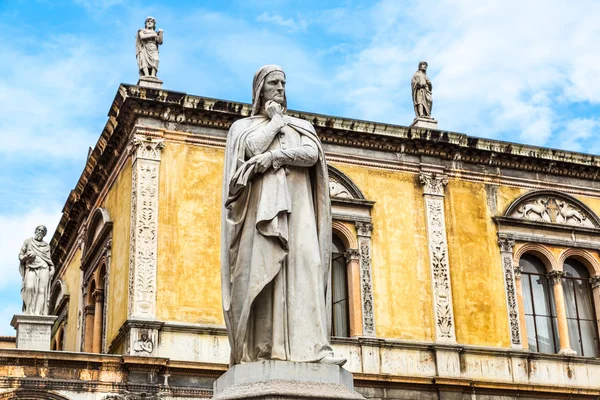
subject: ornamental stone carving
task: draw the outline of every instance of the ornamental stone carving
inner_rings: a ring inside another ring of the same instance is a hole
[[[590,278],[589,279],[591,285],[593,289],[598,288],[600,287],[600,275],[597,275]]]
[[[373,228],[373,224],[365,222],[356,222],[355,224],[359,241],[360,265],[361,296],[363,311],[363,335],[368,336],[375,336],[374,307],[372,283],[371,245],[371,235]]]
[[[555,285],[562,284],[562,279],[564,275],[564,273],[563,271],[553,270],[548,273],[548,276],[552,284]]]
[[[419,178],[424,188],[424,194],[427,222],[429,255],[432,278],[432,287],[436,327],[436,341],[453,343],[456,341],[455,332],[451,286],[448,259],[448,252],[443,199],[444,201],[444,186],[449,182],[445,175],[433,173],[421,173]]]
[[[360,253],[358,249],[348,249],[344,254],[346,261],[347,262],[360,260]]]
[[[434,173],[425,173],[421,172],[419,176],[419,179],[424,189],[424,194],[431,195],[444,196],[444,188],[447,184],[448,180],[447,176]]]
[[[507,216],[514,218],[532,221],[584,227],[595,228],[599,228],[598,220],[594,215],[577,201],[565,195],[555,194],[549,191],[543,191],[538,195],[523,196],[523,200],[517,202],[510,207]]]
[[[519,348],[522,347],[520,328],[520,324],[515,277],[515,269],[513,266],[513,254],[512,254],[515,243],[513,239],[506,237],[500,237],[498,241],[501,254],[505,287],[508,314],[510,334],[511,334],[511,346]]]
[[[157,237],[158,221],[158,181],[161,150],[164,146],[163,140],[136,136],[132,142],[131,148],[133,156],[130,243],[128,316],[132,316],[151,318],[155,316],[156,302],[156,274],[158,241]]]
[[[331,176],[329,179],[329,183],[330,197],[339,198],[351,198],[353,197],[349,191],[339,182],[333,178]]]

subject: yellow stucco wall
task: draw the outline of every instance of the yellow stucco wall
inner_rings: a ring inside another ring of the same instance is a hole
[[[64,351],[80,351],[77,347],[77,333],[79,309],[79,298],[81,295],[81,272],[80,268],[81,264],[81,251],[79,247],[65,269],[60,279],[66,284],[69,296],[69,299],[67,321],[64,339]]]
[[[159,182],[159,208],[157,294],[157,317],[162,320],[212,324],[224,324],[221,303],[220,268],[220,214],[222,171],[224,150],[212,148],[180,144],[168,142],[162,152]]]
[[[434,335],[430,272],[428,263],[427,234],[425,224],[425,213],[421,189],[416,175],[343,164],[331,163],[346,174],[361,190],[367,199],[376,202],[372,210],[372,217],[374,228],[372,235],[372,262],[376,331],[377,337],[427,341],[432,340]]]
[[[503,272],[498,244],[497,227],[493,220],[494,208],[501,212],[504,208],[503,203],[513,196],[498,189],[499,195],[494,195],[492,190],[484,184],[451,179],[447,185],[445,206],[450,268],[457,341],[464,344],[500,347],[510,347],[508,321]]]
[[[108,212],[113,223],[112,244],[112,254],[109,275],[109,292],[106,297],[107,301],[107,325],[106,338],[109,345],[116,335],[118,330],[125,321],[127,316],[129,256],[131,205],[131,159],[129,159],[109,191],[102,205]]]

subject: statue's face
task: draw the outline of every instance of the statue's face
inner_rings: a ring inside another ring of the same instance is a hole
[[[265,81],[262,90],[262,100],[263,106],[267,101],[272,100],[282,105],[283,105],[285,98],[285,83],[286,85],[285,75],[279,71],[275,71],[270,73],[265,77]]]
[[[419,68],[422,72],[426,72],[427,68],[427,64],[423,63],[422,62],[419,66]]]
[[[147,20],[145,25],[146,27],[146,29],[154,29],[155,27],[155,21],[152,19],[148,19],[150,20]]]
[[[34,236],[36,240],[41,241],[44,237],[46,234],[46,232],[44,228],[42,227],[37,227],[35,231],[35,232]]]

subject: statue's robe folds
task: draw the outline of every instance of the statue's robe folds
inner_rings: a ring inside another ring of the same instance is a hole
[[[432,100],[431,83],[427,77],[426,74],[421,71],[417,71],[413,76],[411,81],[412,95],[416,117],[430,117],[432,108]],[[419,115],[418,105],[422,105],[424,115]]]
[[[50,279],[49,272],[50,267],[53,266],[50,253],[50,247],[48,243],[42,241],[38,241],[33,238],[25,239],[19,254],[20,266],[20,272],[23,279],[22,281],[21,294],[24,303],[23,310],[26,314],[47,315],[48,300]],[[25,258],[28,253],[34,253],[36,257],[32,260]],[[41,294],[44,299],[37,299]],[[29,285],[25,284],[29,281]]]
[[[227,140],[223,188],[224,207],[222,217],[222,284],[224,313],[231,347],[231,364],[273,359],[306,362],[314,362],[333,355],[329,342],[330,311],[328,306],[330,261],[331,221],[327,168],[323,150],[314,128],[308,122],[288,116],[278,117],[272,121],[263,115],[241,119],[232,125]],[[273,167],[262,173],[255,173],[253,164],[247,162],[251,157],[268,151],[273,154]],[[268,130],[281,129],[270,143]]]
[[[139,30],[136,36],[136,56],[139,70],[146,68],[152,68],[158,71],[159,59],[158,44],[162,44],[162,40],[161,35],[156,33],[154,30],[145,28]]]

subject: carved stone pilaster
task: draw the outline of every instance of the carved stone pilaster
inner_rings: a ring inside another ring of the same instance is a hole
[[[592,289],[599,288],[600,288],[600,275],[597,275],[590,278],[589,279]]]
[[[562,285],[562,279],[564,275],[564,271],[553,270],[548,273],[548,276],[550,280],[553,285]]]
[[[444,186],[449,182],[445,175],[433,173],[421,173],[419,178],[424,188],[424,196],[427,220],[429,256],[432,278],[433,306],[435,314],[436,332],[436,342],[454,343],[456,342],[452,295],[448,259],[448,252],[444,208]]]
[[[346,262],[355,261],[359,261],[360,259],[360,253],[358,249],[348,249],[344,254]]]
[[[515,277],[515,268],[513,265],[513,250],[515,242],[512,238],[504,236],[500,236],[498,242],[503,270],[507,307],[509,325],[509,329],[511,337],[511,347],[516,348],[522,348],[522,343],[520,329],[521,331]]]
[[[373,224],[366,222],[356,222],[355,224],[358,238],[360,261],[361,298],[361,302],[363,309],[363,336],[375,336],[374,305],[373,297],[372,280],[371,249],[371,235],[373,228]]]
[[[130,149],[132,153],[132,188],[130,242],[128,318],[154,319],[156,315],[156,288],[158,233],[158,213],[159,173],[161,150],[164,146],[164,140],[136,135],[133,139]]]

